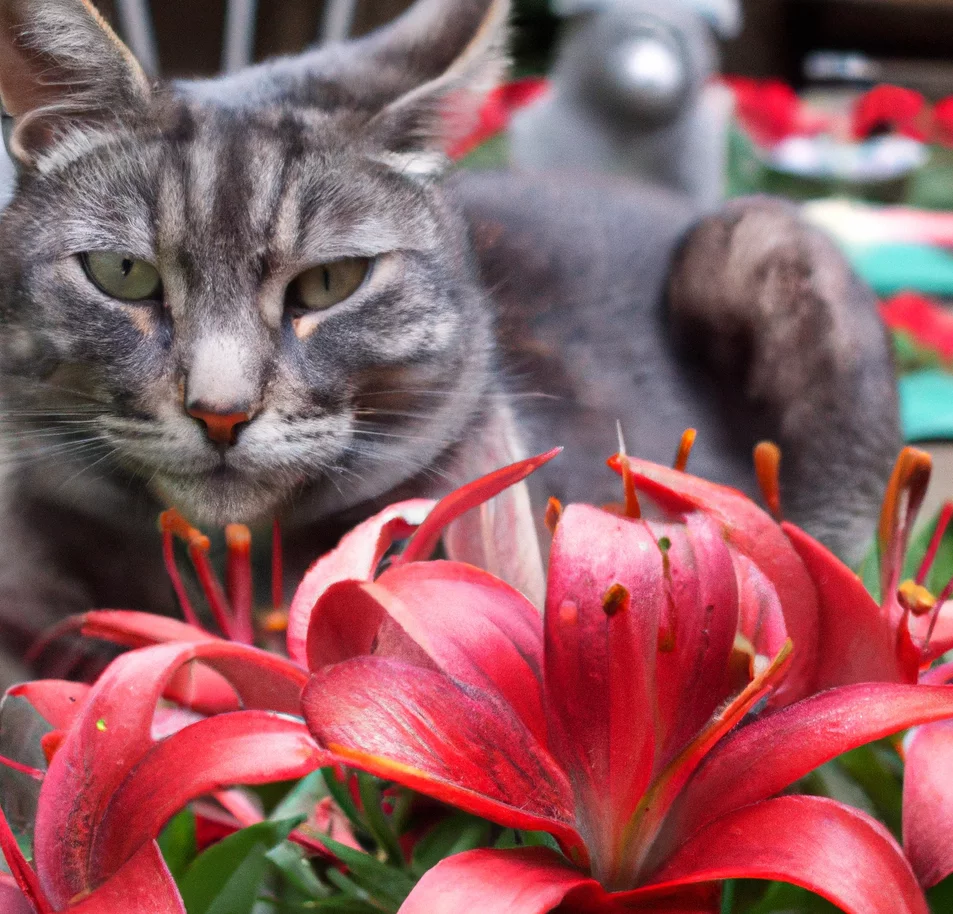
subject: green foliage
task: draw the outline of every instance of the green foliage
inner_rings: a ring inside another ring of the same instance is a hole
[[[197,856],[196,835],[196,823],[194,813],[190,810],[185,810],[171,820],[161,834],[158,841],[160,849],[172,875],[177,881],[181,880],[189,866]]]
[[[200,855],[187,867],[178,882],[188,914],[252,914],[269,872],[268,852],[279,845],[304,819],[298,817],[279,821],[266,821],[237,832],[214,845]]]

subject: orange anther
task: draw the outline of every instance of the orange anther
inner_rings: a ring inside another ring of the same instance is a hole
[[[697,436],[697,430],[690,428],[683,433],[676,456],[674,463],[674,469],[684,472],[689,458]]]
[[[767,507],[774,518],[779,521],[782,519],[781,501],[779,476],[781,456],[780,448],[772,442],[765,441],[757,444],[754,450],[754,462],[757,480]]]
[[[561,503],[558,499],[551,497],[548,502],[544,518],[544,523],[551,534],[555,534],[556,528],[561,518],[563,511],[563,507]]]

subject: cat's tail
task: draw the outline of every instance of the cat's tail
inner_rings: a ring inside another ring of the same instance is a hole
[[[872,292],[858,279],[831,240],[804,221],[792,205],[760,197],[733,201],[690,231],[676,258],[669,288],[670,317],[675,335],[738,406],[739,436],[772,438],[782,447],[781,487],[785,515],[819,537],[847,560],[858,560],[872,532],[891,467],[900,445],[895,373],[888,339]],[[759,417],[752,429],[747,417]]]

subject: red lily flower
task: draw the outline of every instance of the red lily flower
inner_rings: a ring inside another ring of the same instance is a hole
[[[922,141],[928,137],[923,125],[928,115],[928,106],[923,96],[916,91],[892,85],[881,85],[873,88],[858,99],[853,110],[853,135],[859,139],[866,139],[880,132],[888,131]]]
[[[926,912],[926,903],[909,864],[889,834],[869,816],[813,796],[770,798],[818,765],[853,747],[906,727],[953,716],[953,688],[873,683],[835,689],[758,717],[756,712],[777,689],[792,661],[779,606],[815,586],[778,525],[759,512],[745,528],[732,526],[745,511],[740,494],[723,490],[707,515],[691,509],[678,524],[640,520],[629,461],[622,459],[628,517],[581,505],[567,507],[555,527],[544,621],[520,594],[475,568],[454,562],[401,562],[373,580],[330,581],[314,598],[314,614],[299,646],[316,670],[304,694],[305,715],[316,741],[343,763],[385,777],[508,827],[547,830],[563,850],[476,851],[449,859],[427,874],[401,909],[406,912],[518,912],[652,910],[676,913],[716,910],[718,880],[739,877],[782,879],[806,886],[852,912]],[[392,514],[377,518],[378,529],[394,520]],[[331,649],[319,632],[336,634]]]
[[[883,604],[879,607],[855,574],[822,545],[791,523],[778,523],[740,493],[675,470],[630,458],[625,461],[635,486],[671,518],[686,518],[696,511],[717,522],[728,545],[762,569],[780,597],[785,623],[796,647],[790,673],[773,701],[774,706],[835,686],[866,682],[916,683],[920,669],[953,647],[953,608],[949,592],[928,600],[921,587],[930,564],[927,560],[915,579],[901,585],[900,578],[908,539],[929,478],[930,458],[926,453],[907,447],[901,454],[887,492],[879,532]],[[762,445],[755,456],[759,475],[774,513],[780,515],[776,454],[772,459],[772,446]],[[622,473],[618,459],[611,464]]]
[[[36,873],[25,861],[0,811],[0,845],[16,878],[0,878],[0,897],[12,912],[105,914],[116,911],[182,912],[181,900],[153,841],[166,820],[190,800],[234,783],[255,783],[299,777],[331,760],[317,748],[303,724],[286,716],[300,713],[299,695],[308,676],[302,665],[239,643],[231,643],[205,630],[191,605],[174,561],[171,538],[178,536],[186,542],[207,601],[222,632],[234,641],[249,642],[253,634],[248,537],[243,527],[227,530],[228,555],[226,585],[223,589],[207,560],[208,540],[172,511],[162,517],[167,566],[188,623],[130,611],[95,611],[69,621],[50,636],[74,630],[136,649],[112,663],[93,687],[45,680],[15,687],[10,694],[28,701],[53,728],[42,742],[51,760],[48,772],[27,770],[42,781],[35,827]],[[416,510],[418,524],[429,514],[401,557],[407,561],[433,551],[445,526],[472,507],[519,481],[556,452],[499,471],[460,489],[442,501],[406,503],[391,513],[397,519]],[[319,561],[300,590],[297,605],[315,579],[370,576],[391,539],[417,529],[402,520],[375,526],[373,545],[361,528],[344,541],[330,564]],[[248,809],[237,809],[227,793],[215,794],[247,825]],[[299,842],[325,854],[323,847],[298,834]],[[177,708],[155,708],[159,698],[176,702]],[[280,581],[280,550],[275,550],[276,581]],[[27,771],[8,759],[3,763]]]
[[[167,819],[193,799],[237,783],[254,784],[300,777],[329,762],[296,715],[305,674],[281,659],[243,645],[209,640],[197,643],[175,643],[134,651],[114,661],[93,687],[44,680],[15,687],[10,693],[28,701],[54,728],[56,739],[47,741],[52,757],[42,779],[34,836],[35,872],[23,857],[5,819],[0,815],[0,844],[15,879],[0,883],[0,895],[14,911],[38,914],[65,911],[77,914],[112,914],[119,909],[130,914],[185,914],[182,902],[154,841]],[[240,709],[209,718],[156,708],[173,681],[185,679],[199,668],[228,688]]]

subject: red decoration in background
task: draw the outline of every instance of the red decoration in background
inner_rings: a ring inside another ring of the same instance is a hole
[[[892,330],[905,332],[911,336],[914,342],[920,346],[936,351],[943,360],[953,363],[953,314],[934,300],[915,292],[902,292],[881,304],[881,314],[885,322]]]
[[[953,95],[938,101],[933,110],[933,140],[937,143],[949,147],[953,147]]]
[[[501,85],[489,93],[478,115],[478,123],[472,131],[450,145],[446,153],[453,159],[462,158],[482,144],[505,130],[515,112],[536,100],[549,89],[549,80],[542,78],[530,77]]]
[[[894,133],[921,141],[927,140],[928,106],[923,96],[916,91],[892,85],[880,85],[861,96],[857,101],[853,110],[852,133],[855,138],[863,140],[882,133]]]
[[[738,117],[758,144],[764,146],[772,146],[798,131],[801,103],[793,89],[789,85],[777,80],[762,81],[740,77],[732,77],[725,80],[735,93]]]

